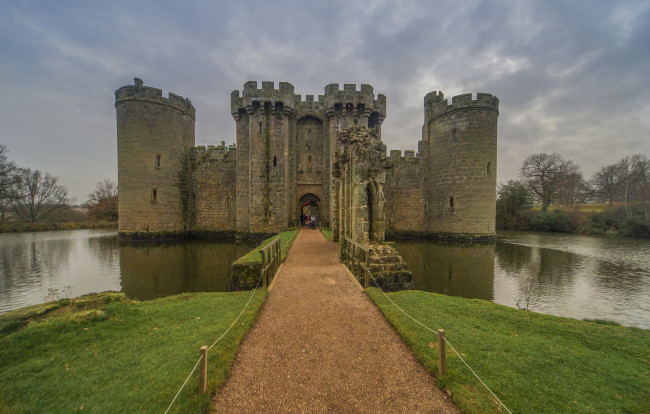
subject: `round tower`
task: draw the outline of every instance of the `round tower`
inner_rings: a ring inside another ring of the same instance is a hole
[[[188,184],[185,179],[184,168],[190,168],[187,163],[189,150],[195,144],[195,110],[189,99],[169,93],[169,97],[163,97],[160,89],[143,86],[142,80],[135,78],[134,85],[123,86],[115,92],[115,102],[117,121],[119,212],[119,233],[124,236],[146,233],[150,235],[182,232],[188,230],[184,218],[184,209],[187,209],[187,189],[180,189]]]
[[[450,105],[441,92],[431,92],[425,96],[425,123],[423,129],[424,153],[426,174],[423,180],[425,207],[425,224],[428,232],[442,237],[463,238],[491,238],[495,235],[497,151],[497,140],[498,98],[490,94],[478,93],[474,100],[471,93],[453,97]]]

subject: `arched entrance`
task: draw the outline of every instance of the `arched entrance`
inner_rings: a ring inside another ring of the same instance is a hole
[[[309,193],[302,196],[299,201],[300,207],[300,212],[301,216],[304,215],[308,215],[311,217],[315,217],[318,221],[320,210],[319,212],[320,200],[315,194]]]

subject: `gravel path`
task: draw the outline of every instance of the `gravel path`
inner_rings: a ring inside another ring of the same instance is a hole
[[[214,410],[219,413],[260,412],[357,412],[361,413],[394,412],[416,412],[453,413],[460,412],[436,386],[432,378],[366,295],[350,280],[338,258],[338,244],[326,241],[319,231],[301,230],[292,246],[276,282],[261,311],[257,321],[243,342],[227,383],[214,398]]]

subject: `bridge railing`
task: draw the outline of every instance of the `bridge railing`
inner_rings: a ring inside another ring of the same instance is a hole
[[[370,258],[373,249],[370,247],[355,241],[346,236],[345,236],[342,244],[344,253],[342,258],[348,268],[358,280],[360,274],[364,275],[364,288],[369,288]]]
[[[274,277],[276,272],[278,269],[281,262],[281,237],[278,237],[260,250],[262,268],[261,271],[262,282],[264,287],[267,287]]]

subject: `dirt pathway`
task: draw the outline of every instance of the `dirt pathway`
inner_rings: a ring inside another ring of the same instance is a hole
[[[243,342],[229,380],[214,400],[215,411],[219,413],[248,412],[365,412],[369,413],[386,412],[459,412],[436,386],[433,379],[418,362],[410,350],[393,330],[380,312],[349,278],[338,258],[338,244],[327,242],[317,230],[301,230],[277,276],[276,284],[268,297],[256,323]]]

